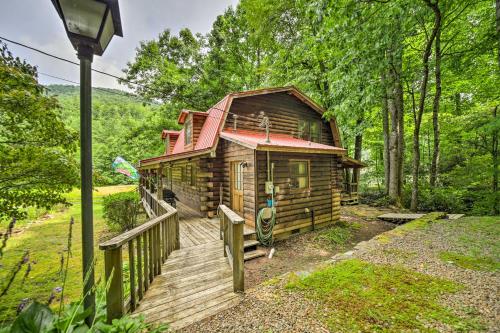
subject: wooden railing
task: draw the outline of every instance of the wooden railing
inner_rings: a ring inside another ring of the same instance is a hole
[[[343,185],[343,191],[341,192],[348,194],[357,194],[358,190],[358,184],[356,183],[348,183],[344,182]]]
[[[244,239],[243,235],[244,219],[224,205],[219,205],[219,216],[220,220],[221,236],[224,242],[224,256],[227,257],[233,272],[233,290],[236,292],[244,292]]]
[[[147,189],[141,188],[141,195],[145,194],[147,203],[156,217],[137,227],[100,244],[100,249],[104,251],[105,263],[105,272],[107,287],[106,297],[107,317],[108,321],[122,317],[127,311],[134,311],[155,277],[161,274],[161,265],[165,262],[172,251],[180,248],[179,235],[179,222],[177,210],[167,204],[163,200],[159,201]],[[123,257],[123,246],[128,246],[128,263],[130,296],[125,300]]]

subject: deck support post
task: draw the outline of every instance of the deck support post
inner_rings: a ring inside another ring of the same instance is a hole
[[[123,265],[122,258],[122,246],[119,247],[105,250],[105,271],[106,281],[109,286],[108,290],[106,291],[107,307],[107,320],[109,324],[114,319],[123,317],[124,311],[123,303],[124,305],[123,274],[122,269]]]
[[[244,251],[243,228],[244,224],[233,224],[231,230],[232,228],[233,258],[233,288],[235,292],[244,292]]]

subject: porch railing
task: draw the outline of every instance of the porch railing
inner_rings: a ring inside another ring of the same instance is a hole
[[[344,182],[343,185],[343,189],[342,193],[345,194],[357,194],[358,190],[358,184],[356,183],[348,183]]]
[[[236,292],[244,292],[244,239],[243,235],[244,219],[224,205],[219,205],[221,234],[224,246],[224,256],[227,257],[233,272],[233,290]]]
[[[151,220],[131,230],[125,232],[99,245],[100,249],[104,251],[105,263],[105,273],[107,286],[106,299],[107,315],[108,321],[123,316],[125,312],[134,311],[155,277],[161,274],[161,266],[167,259],[171,252],[180,247],[179,236],[179,220],[177,210],[166,203],[162,200],[158,201],[155,196],[142,187],[141,192],[154,216]],[[123,250],[124,246],[128,247],[128,282],[130,295],[126,298],[125,292],[123,256]]]

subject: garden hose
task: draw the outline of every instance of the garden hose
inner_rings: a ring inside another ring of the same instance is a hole
[[[273,230],[276,220],[276,214],[275,207],[271,207],[271,218],[267,220],[263,219],[262,216],[266,208],[261,209],[257,216],[256,231],[257,237],[261,244],[268,247],[273,245]]]

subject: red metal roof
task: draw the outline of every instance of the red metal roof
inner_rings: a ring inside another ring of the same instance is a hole
[[[213,147],[220,127],[222,123],[225,108],[227,104],[229,94],[222,100],[210,109],[208,111],[207,117],[202,127],[198,138],[193,149],[188,150],[189,152],[202,150]],[[184,135],[184,128],[180,132],[179,137],[174,147],[171,155],[183,153],[188,152],[185,150]]]
[[[333,146],[317,143],[296,138],[290,135],[282,134],[270,133],[270,142],[266,142],[266,134],[264,131],[258,132],[243,130],[238,130],[235,132],[231,130],[225,130],[220,133],[221,137],[252,149],[263,150],[277,150],[281,148],[292,151],[295,150],[332,154],[341,154],[345,152],[345,149]]]

